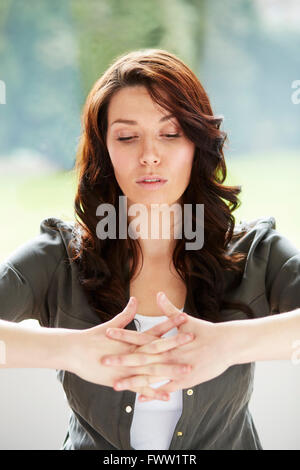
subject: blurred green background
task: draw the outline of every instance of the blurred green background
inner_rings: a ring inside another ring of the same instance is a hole
[[[234,214],[237,222],[271,215],[275,217],[278,229],[300,248],[300,223],[298,217],[298,176],[300,172],[300,105],[292,101],[292,82],[300,79],[299,28],[300,3],[296,1],[236,0],[93,0],[51,0],[2,0],[0,4],[0,79],[5,85],[5,96],[0,97],[0,206],[1,212],[0,261],[19,245],[38,234],[41,220],[51,216],[69,220],[74,218],[75,175],[73,171],[80,130],[80,115],[83,104],[92,85],[118,55],[131,50],[149,47],[164,48],[177,55],[192,68],[208,93],[215,113],[224,115],[223,129],[228,133],[229,143],[224,151],[229,175],[225,183],[242,185],[241,206]]]

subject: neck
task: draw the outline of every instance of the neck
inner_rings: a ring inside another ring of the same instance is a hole
[[[137,216],[128,216],[128,222],[129,236],[133,236],[138,239],[145,259],[155,260],[171,258],[178,239],[180,234],[179,230],[181,225],[181,208],[179,204],[173,205],[171,210],[169,204],[156,204],[154,208],[147,206],[143,206],[143,210],[139,211]]]

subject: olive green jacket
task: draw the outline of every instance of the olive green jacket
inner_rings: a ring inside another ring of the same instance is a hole
[[[17,322],[27,319],[37,319],[42,327],[84,329],[100,324],[98,316],[89,306],[83,290],[77,281],[77,266],[68,262],[68,243],[74,234],[73,223],[54,218],[47,218],[41,222],[39,235],[22,245],[0,264],[0,319]],[[217,377],[188,389],[183,389],[183,407],[182,414],[175,428],[169,450],[228,449],[263,449],[248,407],[252,393],[255,363],[232,365],[223,373]],[[250,305],[257,318],[300,308],[300,252],[287,238],[277,232],[274,217],[265,217],[236,226],[235,235],[228,248],[228,252],[246,251],[248,255],[242,279],[238,287],[228,293],[227,300],[241,301]],[[91,383],[68,371],[58,370],[57,375],[64,389],[71,411],[68,431],[61,449],[100,449],[104,450],[133,449],[130,444],[130,429],[133,417],[136,393],[128,390],[118,392],[107,386],[102,386]],[[238,310],[223,310],[224,321],[248,318],[246,314]],[[183,310],[191,315],[187,300]],[[126,328],[136,330],[134,320]],[[54,231],[55,225],[60,230]]]

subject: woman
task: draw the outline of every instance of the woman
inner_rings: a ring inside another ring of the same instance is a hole
[[[255,360],[292,359],[294,341],[300,337],[300,252],[290,241],[276,231],[274,217],[263,217],[236,227],[232,212],[238,206],[240,187],[225,186],[226,168],[223,151],[226,134],[220,130],[221,118],[214,116],[207,95],[196,76],[180,59],[165,50],[148,49],[128,53],[118,58],[94,85],[87,98],[83,112],[83,129],[76,162],[78,181],[75,203],[76,223],[72,224],[53,217],[42,221],[40,235],[20,247],[1,265],[0,276],[1,313],[0,336],[4,346],[2,357],[2,367],[44,367],[57,369],[71,409],[69,428],[62,449],[262,449],[248,406],[252,391]],[[43,328],[33,331],[12,324],[27,318],[36,318]],[[204,238],[200,248],[186,241],[194,230]],[[162,218],[154,218],[152,208],[161,209]],[[165,217],[173,207],[173,219]],[[163,236],[164,229],[170,229],[168,238]]]

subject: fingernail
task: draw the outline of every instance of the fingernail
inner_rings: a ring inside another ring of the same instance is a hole
[[[180,342],[184,342],[182,343],[189,341],[191,338],[189,334],[186,334],[182,336],[181,335]]]
[[[119,390],[126,388],[125,386],[126,385],[120,382],[118,382],[117,384],[116,382],[115,388]]]
[[[186,339],[184,340],[188,340],[193,339],[193,334],[191,333],[187,333],[189,334],[186,334],[184,338]]]
[[[120,358],[116,357],[112,357],[104,359],[104,362],[105,364],[116,365],[120,364],[121,360]]]
[[[160,293],[159,296],[161,300],[165,300],[166,298],[165,294],[164,293]]]
[[[184,320],[185,318],[185,316],[183,315],[179,315],[175,318],[175,322],[180,322]]]

